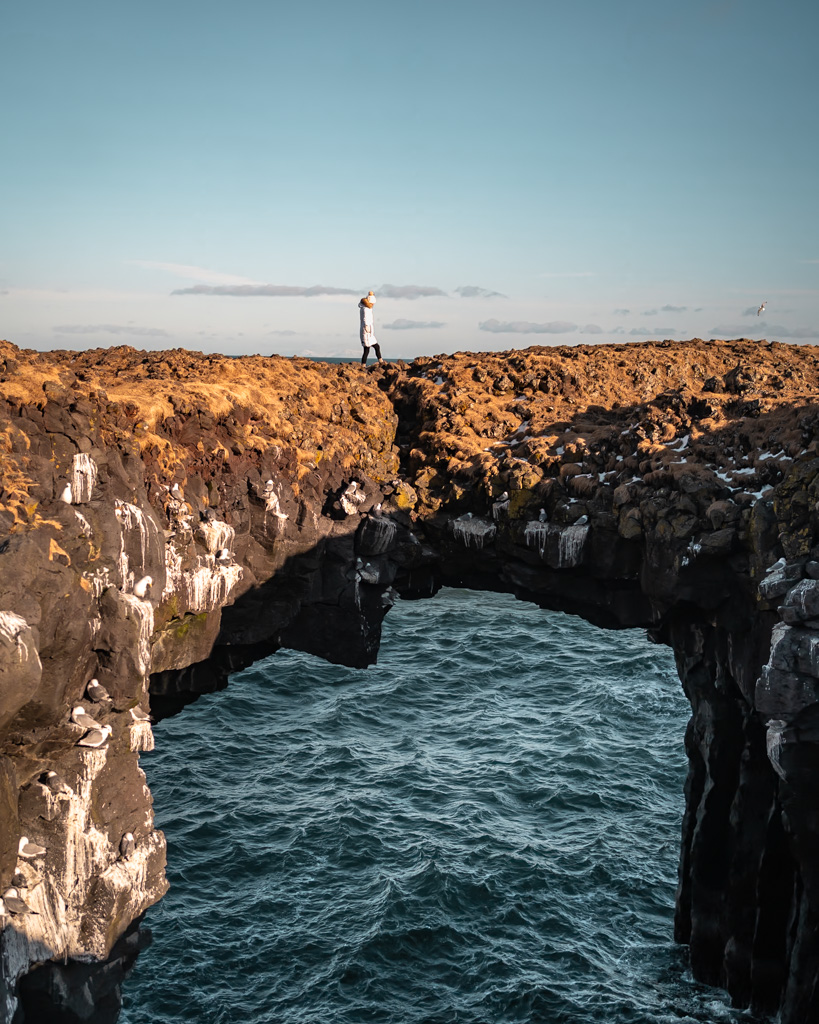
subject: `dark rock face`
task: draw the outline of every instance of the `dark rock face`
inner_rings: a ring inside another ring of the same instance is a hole
[[[689,760],[675,937],[688,945],[695,977],[728,988],[736,1004],[775,1013],[787,1024],[819,1018],[819,807],[819,459],[815,454],[817,359],[808,347],[690,343],[452,356],[368,372],[295,360],[236,360],[125,349],[44,357],[0,345],[6,376],[0,385],[0,890],[17,889],[0,919],[1,1020],[76,1019],[96,1001],[99,1022],[115,1019],[118,985],[136,950],[131,926],[164,893],[164,838],[156,829],[137,754],[154,742],[139,705],[155,717],[177,712],[200,693],[226,686],[229,674],[284,645],[358,667],[374,662],[383,621],[396,596],[424,598],[446,585],[506,591],[541,606],[576,613],[605,628],[643,627],[672,648],[693,713],[685,739]],[[79,704],[109,735],[91,747],[70,713]],[[17,854],[22,835],[47,849],[35,859]],[[109,696],[92,701],[85,687],[97,678]]]

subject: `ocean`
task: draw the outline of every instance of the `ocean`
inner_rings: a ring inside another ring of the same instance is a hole
[[[283,651],[232,677],[228,690],[205,697],[155,728],[156,751],[142,755],[159,826],[167,834],[170,893],[145,916],[154,938],[125,985],[121,1024],[505,1024],[512,1022],[651,1024],[747,1022],[721,992],[694,984],[687,970],[685,949],[673,943],[673,912],[686,765],[682,739],[689,714],[669,649],[649,643],[642,631],[609,631],[496,594],[448,589],[429,601],[398,602],[385,621],[378,665],[363,671],[334,666],[299,652]]]

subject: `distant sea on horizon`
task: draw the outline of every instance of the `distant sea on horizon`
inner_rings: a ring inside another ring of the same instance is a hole
[[[124,985],[122,1024],[505,1024],[518,1021],[565,1024],[735,1024],[752,1018],[729,1007],[725,994],[690,981],[684,948],[673,943],[673,915],[686,763],[682,741],[689,712],[669,649],[649,643],[642,631],[607,632],[568,615],[546,612],[503,595],[448,589],[429,601],[399,602],[386,618],[378,664],[364,671],[335,666],[298,652],[282,651],[234,676],[227,691],[202,697],[179,715],[156,725],[156,750],[140,757],[154,796],[157,825],[167,833],[169,894],[145,916],[154,938]]]

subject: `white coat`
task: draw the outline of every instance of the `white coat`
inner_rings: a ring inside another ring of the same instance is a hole
[[[373,331],[373,309],[367,306],[362,300],[359,304],[360,316],[360,337],[361,343],[364,348],[369,348],[378,343]]]

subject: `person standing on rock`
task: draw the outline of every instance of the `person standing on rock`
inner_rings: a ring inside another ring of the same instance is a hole
[[[367,296],[361,299],[359,303],[360,317],[360,338],[363,349],[361,365],[366,366],[370,347],[374,348],[378,364],[382,361],[380,347],[375,337],[373,329],[373,307],[376,301],[374,294],[371,290]]]

